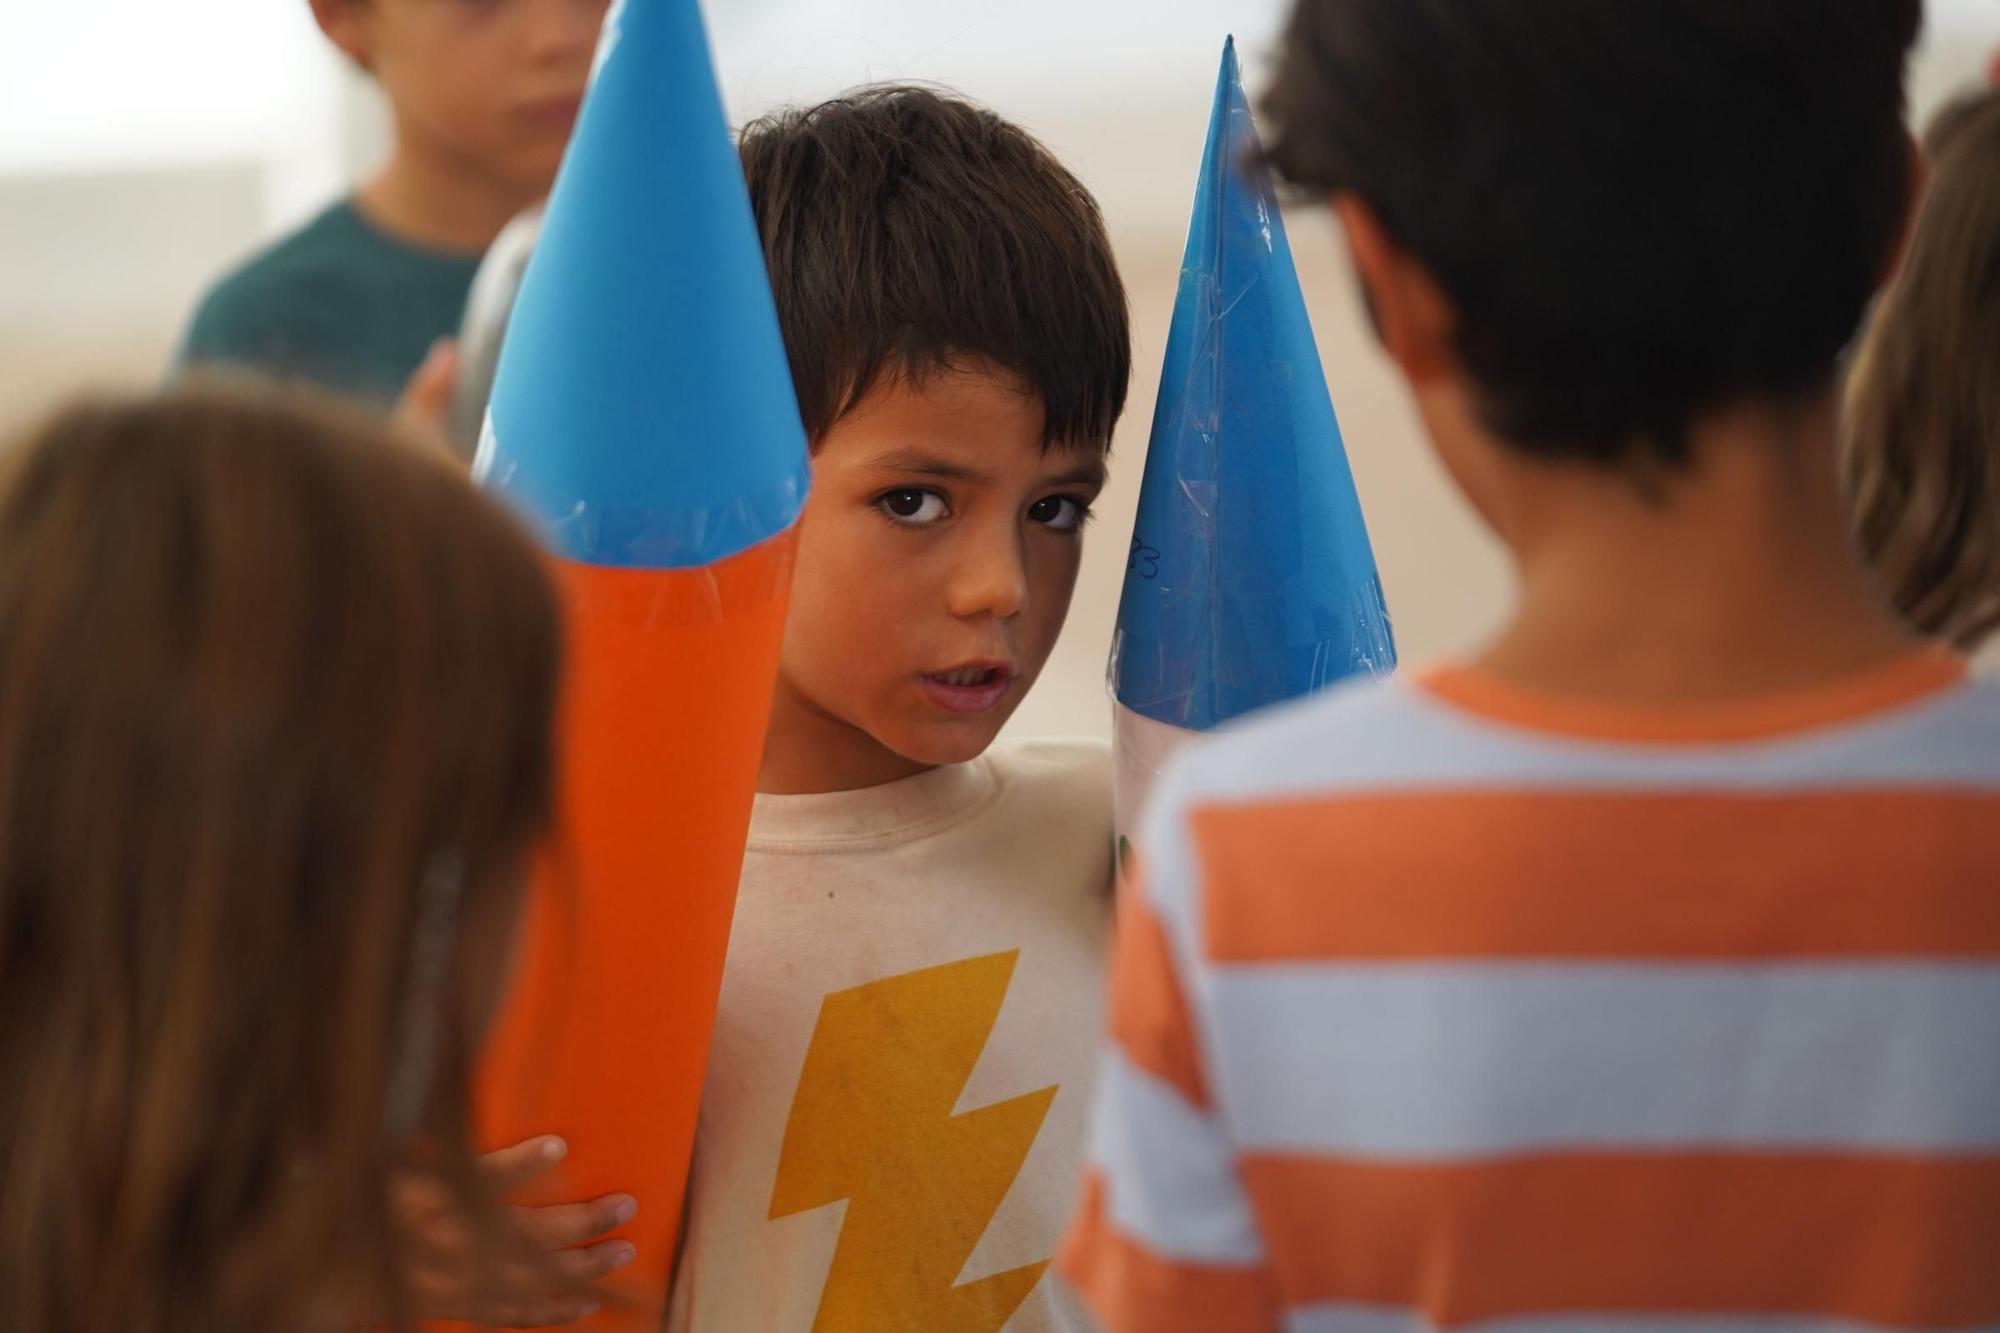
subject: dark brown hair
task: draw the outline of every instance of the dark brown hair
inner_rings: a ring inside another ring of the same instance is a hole
[[[1740,402],[1793,403],[1830,387],[1900,232],[1909,173],[1903,120],[1905,61],[1922,19],[1916,0],[1297,0],[1266,109],[1275,131],[1269,156],[1297,185],[1359,197],[1450,297],[1458,317],[1454,340],[1489,430],[1523,453],[1645,468],[1687,460],[1689,427],[1702,416]]]
[[[990,111],[919,86],[884,86],[761,118],[742,130],[740,149],[807,435],[815,444],[889,373],[915,378],[980,359],[1016,376],[1046,407],[1046,444],[1105,449],[1123,407],[1131,365],[1127,302],[1098,207],[1083,186],[1033,137]]]
[[[1949,107],[1935,120],[1925,140],[1930,182],[1901,271],[1886,294],[1849,380],[1846,475],[1858,539],[1894,606],[1917,628],[1971,649],[2000,626],[2000,90],[1988,90]]]
[[[473,939],[498,957],[518,906],[518,866],[549,818],[559,621],[533,545],[449,463],[389,439],[365,417],[275,396],[193,388],[154,401],[85,403],[60,415],[12,452],[0,493],[0,1325],[13,1333],[173,1333],[300,1328],[337,1294],[378,1315],[401,1307],[388,1181],[416,1146],[470,1196],[465,1056],[475,1034]]]

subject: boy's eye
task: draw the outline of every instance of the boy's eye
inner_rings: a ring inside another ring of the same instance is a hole
[[[1069,532],[1080,529],[1092,513],[1087,503],[1072,496],[1050,496],[1037,502],[1028,509],[1029,519],[1057,531]]]
[[[944,497],[936,491],[919,488],[903,488],[885,493],[876,500],[877,507],[893,522],[911,527],[926,526],[939,521],[948,515],[949,509]]]

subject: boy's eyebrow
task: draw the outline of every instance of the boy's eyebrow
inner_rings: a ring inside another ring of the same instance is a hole
[[[913,448],[907,448],[881,455],[871,460],[869,466],[879,470],[981,484],[990,482],[990,475],[974,467]],[[1107,470],[1102,460],[1090,458],[1057,476],[1046,479],[1045,484],[1059,486],[1075,485],[1102,488],[1107,482]]]
[[[1047,484],[1060,486],[1077,485],[1101,488],[1108,483],[1108,470],[1102,459],[1090,458],[1063,473],[1048,480]]]
[[[943,479],[980,483],[991,480],[987,474],[975,468],[916,449],[902,449],[876,457],[870,461],[870,466],[879,470],[919,474]]]

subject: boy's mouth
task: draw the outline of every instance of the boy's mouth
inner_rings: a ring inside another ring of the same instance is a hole
[[[1012,689],[1016,674],[1009,665],[997,663],[974,663],[943,672],[923,674],[919,679],[924,692],[933,703],[948,711],[964,714],[977,714],[989,711],[1000,703]]]
[[[577,119],[581,106],[581,93],[538,98],[517,105],[513,112],[526,125],[537,130],[558,131],[567,135]]]

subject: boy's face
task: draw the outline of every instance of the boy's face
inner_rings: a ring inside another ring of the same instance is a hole
[[[379,80],[396,112],[399,134],[420,140],[426,148],[462,159],[521,191],[537,195],[551,186],[588,80],[597,37],[609,0],[314,0],[316,15],[330,38]]]
[[[977,756],[986,749],[1038,677],[1064,622],[1080,564],[1084,521],[1105,480],[1104,460],[1093,450],[1042,449],[1043,405],[1007,374],[976,363],[913,386],[892,375],[824,436],[814,458],[813,490],[802,520],[795,582],[765,771],[767,790],[833,790],[873,785]]]

